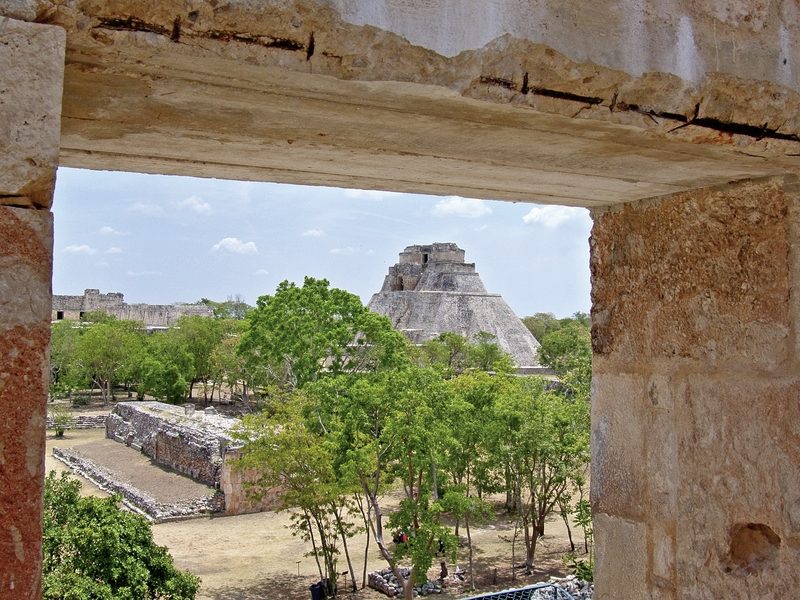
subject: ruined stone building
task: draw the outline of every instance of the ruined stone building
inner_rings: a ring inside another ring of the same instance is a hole
[[[106,421],[106,436],[141,451],[157,463],[184,474],[195,480],[220,490],[224,496],[224,511],[227,516],[276,508],[278,501],[276,494],[268,494],[258,501],[252,499],[244,488],[250,474],[235,467],[235,462],[241,455],[239,450],[240,444],[232,437],[232,430],[239,423],[239,419],[216,414],[213,409],[196,411],[193,406],[181,407],[155,401],[117,403]]]
[[[0,598],[29,600],[39,597],[48,351],[52,305],[53,195],[57,166],[333,186],[588,207],[593,220],[591,243],[593,375],[591,496],[594,519],[597,600],[794,599],[800,586],[800,262],[800,24],[798,0],[664,0],[569,2],[561,0],[198,0],[126,1],[0,0],[0,407]]]
[[[432,339],[445,332],[453,332],[472,340],[480,332],[490,333],[499,347],[511,355],[521,373],[544,372],[538,361],[538,342],[499,294],[492,294],[487,291],[473,263],[465,263],[465,252],[453,243],[435,243],[428,245],[411,245],[400,253],[398,263],[390,267],[380,291],[372,296],[367,306],[372,310],[389,317],[394,327],[405,334],[414,343],[419,344]]]
[[[101,312],[115,317],[122,320],[130,320],[140,322],[150,329],[165,328],[171,326],[182,316],[189,315],[207,317],[213,316],[212,311],[208,306],[183,304],[155,305],[141,303],[133,304],[125,303],[123,294],[118,292],[101,294],[98,289],[86,289],[82,296],[62,295],[53,295],[51,321],[66,320],[77,320],[89,312]]]

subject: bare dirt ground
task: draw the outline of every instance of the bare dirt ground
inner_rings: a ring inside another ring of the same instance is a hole
[[[153,532],[157,543],[168,547],[178,567],[193,572],[201,578],[202,586],[197,600],[245,600],[268,599],[307,600],[310,596],[308,587],[320,579],[314,559],[305,555],[309,547],[289,531],[290,513],[286,511],[227,517],[206,517],[154,525]],[[513,523],[498,504],[495,517],[490,523],[472,529],[476,584],[481,591],[519,586],[566,573],[562,558],[569,549],[565,526],[556,514],[548,521],[545,537],[540,540],[537,552],[537,567],[533,576],[524,576],[522,569],[514,571],[516,578],[512,580],[512,551]],[[64,465],[52,458],[50,448],[57,445],[72,447],[112,470],[118,469],[128,481],[141,483],[141,488],[159,497],[207,488],[183,476],[153,465],[149,459],[132,449],[105,439],[103,429],[68,431],[62,440],[48,435],[47,469],[65,470]],[[364,555],[362,537],[352,539],[350,549],[357,578],[360,584]],[[440,598],[458,598],[473,595],[466,585],[448,588]],[[373,541],[369,554],[369,571],[384,568],[386,564],[377,552]],[[366,589],[353,596],[369,600],[385,598],[381,593]],[[84,479],[82,493],[89,495],[107,495]],[[516,546],[516,564],[523,562],[524,545],[520,536]],[[467,550],[464,546],[459,553],[459,566],[467,567]],[[583,541],[578,532],[573,531],[576,545],[582,549]],[[439,566],[435,563],[429,577],[438,578]],[[343,554],[339,561],[340,572],[347,570]],[[447,564],[451,574],[456,565]],[[342,575],[338,581],[342,587],[345,581]]]

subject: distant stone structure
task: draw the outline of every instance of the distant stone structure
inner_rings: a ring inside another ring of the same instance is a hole
[[[155,401],[119,402],[106,420],[106,437],[128,445],[143,452],[157,463],[173,469],[207,485],[217,488],[224,494],[224,511],[226,515],[249,513],[276,508],[278,501],[278,493],[269,493],[259,502],[249,499],[245,491],[245,482],[252,479],[252,474],[236,469],[232,463],[241,456],[240,447],[231,435],[232,428],[239,423],[238,419],[217,414],[213,408],[197,410],[191,405],[181,407]]]
[[[169,327],[182,316],[189,315],[212,317],[212,309],[204,305],[174,304],[165,305],[137,304],[126,304],[122,293],[116,292],[101,294],[98,289],[86,289],[82,296],[60,295],[53,296],[51,321],[77,320],[89,312],[102,312],[116,317],[120,319],[137,321],[142,323],[148,328],[158,328]]]
[[[521,373],[540,373],[549,372],[538,363],[539,343],[499,294],[488,293],[473,263],[465,263],[465,252],[453,243],[434,243],[429,245],[411,245],[400,253],[398,263],[390,267],[381,290],[372,297],[368,305],[371,310],[389,317],[394,327],[405,334],[414,343],[419,344],[432,339],[444,332],[453,332],[471,339],[481,331],[494,335],[497,345],[512,356]]]

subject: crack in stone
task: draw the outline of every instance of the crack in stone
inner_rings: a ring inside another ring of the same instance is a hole
[[[312,31],[307,45],[292,39],[242,33],[228,30],[206,30],[208,31],[186,33],[188,37],[210,39],[227,42],[231,41],[271,48],[275,48],[292,51],[306,51],[309,60],[314,52],[314,35]],[[183,32],[180,17],[175,18],[171,29],[133,17],[125,18],[100,18],[98,24],[92,29],[109,29],[114,30],[152,33],[168,37],[174,42],[178,42]]]

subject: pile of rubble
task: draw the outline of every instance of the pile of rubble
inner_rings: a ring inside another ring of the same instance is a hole
[[[141,513],[156,523],[224,511],[224,496],[218,492],[211,495],[185,499],[170,503],[160,503],[141,490],[124,482],[118,481],[112,473],[71,449],[57,447],[52,449],[54,457],[65,463],[76,473],[84,477],[108,493],[120,495],[124,504],[133,511]]]
[[[593,583],[579,579],[574,575],[570,575],[565,578],[551,577],[547,583],[552,584],[565,591],[571,596],[573,600],[591,600],[593,596],[594,587]],[[549,587],[537,590],[531,595],[531,600],[563,600],[565,596],[558,593],[554,587]]]
[[[369,573],[368,578],[368,586],[371,588],[381,592],[390,597],[401,596],[403,592],[402,585],[398,580],[390,568],[385,568],[381,570]],[[425,596],[442,593],[442,584],[438,581],[429,581],[425,583],[414,587],[414,596]],[[400,568],[399,572],[405,580],[410,576],[410,569],[406,568]]]

